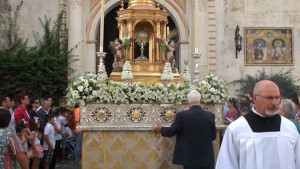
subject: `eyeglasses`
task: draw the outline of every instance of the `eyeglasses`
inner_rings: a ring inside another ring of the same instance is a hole
[[[36,104],[40,104],[40,102],[38,101],[33,102]]]
[[[264,96],[257,94],[254,95],[259,96],[269,101],[276,100],[274,101],[278,101],[282,98],[279,96],[274,97],[270,96]]]

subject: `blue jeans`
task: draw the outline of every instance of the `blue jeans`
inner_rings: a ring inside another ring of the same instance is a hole
[[[75,156],[75,161],[73,162],[77,163],[80,163],[81,161],[82,145],[82,133],[75,133],[76,141]]]

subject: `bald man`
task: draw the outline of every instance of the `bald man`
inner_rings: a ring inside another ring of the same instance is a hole
[[[279,88],[274,82],[266,80],[256,82],[253,92],[253,99],[255,104],[250,113],[238,119],[229,125],[225,133],[216,166],[216,169],[300,169],[300,140],[299,135],[295,126],[291,121],[277,114],[277,111],[280,104],[281,97]]]

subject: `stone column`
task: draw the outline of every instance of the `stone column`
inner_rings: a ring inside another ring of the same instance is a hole
[[[76,71],[73,74],[69,75],[69,79],[76,76],[83,72],[84,68],[84,61],[83,57],[84,53],[84,33],[83,29],[85,24],[83,22],[83,0],[69,0],[68,3],[68,50],[72,50],[72,55],[74,55],[75,56],[71,59],[78,59],[75,61],[70,61],[70,67]]]
[[[96,59],[96,41],[88,41],[86,45],[86,57],[85,61],[86,59],[85,70],[87,72],[92,72],[96,74],[96,62],[97,64]]]
[[[179,60],[180,59],[178,63],[179,63],[178,67],[179,67],[181,71],[180,71],[182,74],[184,67],[184,60],[187,60],[190,66],[191,64],[192,66],[192,58],[190,56],[189,48],[189,44],[187,43],[181,43],[179,47],[180,48],[179,52],[180,50],[180,56]],[[190,68],[190,70],[193,70],[193,68]]]
[[[199,0],[199,19],[198,17],[199,22],[199,26],[198,30],[199,34],[199,53],[201,53],[202,54],[200,58],[199,59],[199,73],[200,71],[199,77],[199,81],[208,71],[208,56],[209,58],[207,51],[208,46],[216,47],[214,46],[216,45],[208,43],[208,39],[207,35],[208,33],[207,27],[208,23],[207,18],[207,1],[205,0]],[[211,31],[213,32],[208,32],[210,33],[215,33],[215,31]]]

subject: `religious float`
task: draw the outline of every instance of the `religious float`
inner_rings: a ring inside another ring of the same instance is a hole
[[[176,113],[188,109],[187,98],[187,93],[192,89],[198,90],[202,96],[203,108],[214,113],[216,118],[215,120],[218,131],[217,138],[214,142],[214,146],[216,157],[219,150],[221,129],[225,127],[222,123],[222,104],[228,97],[228,91],[224,82],[212,74],[208,74],[200,81],[196,80],[192,83],[188,64],[186,61],[182,74],[177,73],[173,73],[171,63],[166,58],[163,46],[155,42],[156,38],[163,39],[167,39],[166,26],[168,13],[152,0],[145,0],[141,1],[133,0],[129,0],[127,9],[124,9],[122,4],[117,17],[119,24],[120,35],[119,39],[123,39],[125,51],[125,60],[121,69],[112,72],[108,80],[103,61],[105,54],[99,51],[100,60],[97,75],[90,73],[84,73],[77,77],[70,83],[67,96],[69,104],[80,103],[80,123],[79,128],[83,133],[82,158],[82,169],[174,169],[183,167],[172,164],[173,152],[176,138],[164,138],[159,134],[153,133],[153,128],[160,124],[163,126],[170,126],[176,117]],[[139,56],[134,53],[136,47],[140,47],[141,52]],[[148,53],[144,55],[142,50],[148,43]],[[133,45],[134,41],[138,42],[138,46]]]

